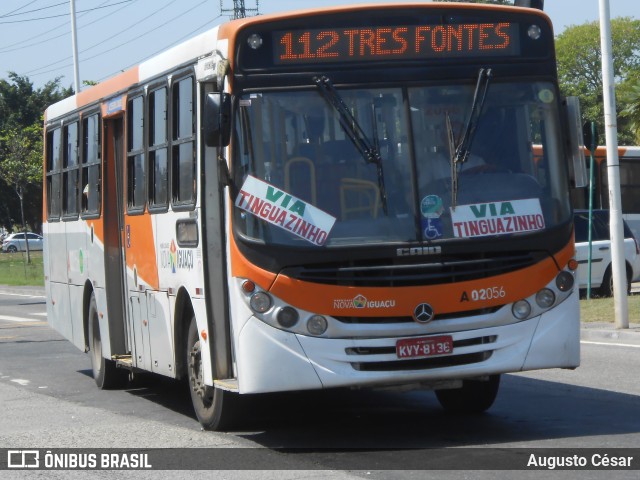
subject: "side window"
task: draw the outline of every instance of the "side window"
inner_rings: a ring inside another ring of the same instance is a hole
[[[577,214],[574,216],[575,234],[575,239],[576,243],[582,243],[588,241],[588,218],[581,214]]]
[[[194,90],[192,76],[179,81],[172,86],[172,204],[177,205],[195,205],[196,192],[195,131]]]
[[[46,141],[46,164],[47,212],[48,220],[53,221],[60,219],[61,209],[61,138],[61,127],[47,132]]]
[[[604,241],[610,239],[609,221],[608,216],[606,217],[594,214],[593,217],[593,241]]]
[[[167,122],[167,89],[164,87],[151,92],[148,97],[149,119],[148,144],[149,146],[149,165],[148,200],[150,209],[166,209],[168,205],[168,145]]]
[[[63,161],[62,170],[63,168],[62,189],[62,212],[65,217],[76,217],[78,213],[79,178],[79,167],[78,122],[74,122],[64,126]]]
[[[144,97],[141,95],[128,100],[127,129],[127,211],[130,213],[138,213],[144,211],[145,199],[145,167],[144,144]]]
[[[83,135],[82,148],[81,183],[82,187],[81,204],[81,211],[84,216],[92,216],[100,214],[101,200],[101,139],[100,118],[98,114],[94,114],[83,119],[82,124],[82,137]]]

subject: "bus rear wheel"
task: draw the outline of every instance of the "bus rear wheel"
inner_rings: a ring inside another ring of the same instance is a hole
[[[202,353],[200,336],[198,332],[195,317],[192,317],[188,332],[186,354],[187,375],[190,394],[195,413],[204,430],[228,430],[234,424],[237,406],[237,394],[219,389],[205,384],[202,363]]]
[[[125,370],[118,369],[114,361],[104,358],[103,356],[98,313],[94,294],[91,294],[88,316],[89,351],[93,372],[93,376],[97,386],[101,389],[121,388],[126,382],[128,378],[128,372]]]
[[[491,407],[495,400],[498,392],[500,381],[500,375],[492,375],[486,380],[464,380],[462,388],[437,390],[435,392],[437,398],[441,405],[447,412],[454,413],[482,413]]]

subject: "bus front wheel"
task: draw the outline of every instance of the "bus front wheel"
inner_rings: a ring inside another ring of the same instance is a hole
[[[101,389],[108,389],[121,387],[125,384],[128,378],[128,373],[126,370],[118,369],[114,361],[103,357],[101,336],[100,333],[98,311],[94,294],[92,294],[90,301],[88,316],[88,327],[89,349],[94,379],[97,386]]]
[[[435,392],[437,398],[441,405],[447,412],[454,413],[482,413],[492,406],[494,402],[498,392],[500,380],[500,375],[492,375],[486,380],[464,380],[462,388],[437,390]]]
[[[190,394],[195,413],[202,427],[206,430],[228,430],[233,423],[237,406],[237,394],[206,385],[204,381],[204,375],[202,363],[202,355],[201,342],[196,323],[195,317],[192,317],[188,332],[186,354],[187,375]]]

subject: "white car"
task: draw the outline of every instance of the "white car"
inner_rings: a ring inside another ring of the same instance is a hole
[[[613,292],[612,267],[612,259],[608,210],[594,210],[592,220],[592,237],[591,284],[592,292],[596,292],[601,296],[612,296]],[[587,289],[588,271],[588,255],[589,251],[588,234],[588,210],[575,210],[574,215],[576,250],[576,258],[579,264],[577,272],[579,287],[581,291]],[[626,263],[627,283],[627,294],[631,289],[631,283],[640,277],[640,248],[628,225],[623,221],[624,237],[624,250]]]
[[[7,236],[2,243],[2,250],[5,252],[11,252],[26,251],[25,233],[15,233]],[[43,237],[34,233],[27,232],[26,236],[29,246],[29,251],[43,250]]]

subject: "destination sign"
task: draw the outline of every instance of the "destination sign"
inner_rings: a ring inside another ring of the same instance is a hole
[[[449,25],[398,25],[394,26],[309,29],[286,30],[274,32],[274,63],[278,65],[289,65],[323,62],[357,62],[383,60],[403,60],[466,57],[515,56],[520,54],[519,24],[510,22],[488,23],[465,23]]]

